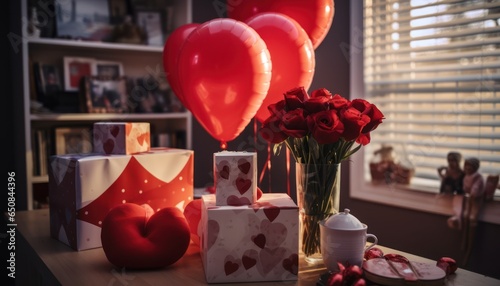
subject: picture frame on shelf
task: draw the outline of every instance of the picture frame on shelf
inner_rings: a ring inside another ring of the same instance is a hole
[[[106,61],[96,60],[94,64],[95,64],[94,71],[95,69],[95,75],[100,77],[117,78],[123,76],[124,76],[124,70],[123,65],[121,62],[111,61]]]
[[[56,14],[56,37],[90,41],[106,41],[109,37],[113,28],[110,24],[110,14],[108,1],[96,0],[74,0],[72,1],[57,1]]]
[[[136,7],[134,11],[135,15],[135,21],[138,26],[145,32],[147,41],[147,45],[152,46],[163,46],[165,43],[165,32],[163,23],[165,22],[166,13],[162,13],[162,11],[157,9],[138,7]]]
[[[55,65],[42,63],[40,66],[41,71],[40,71],[43,89],[43,92],[48,95],[50,94],[54,94],[62,90],[62,86],[60,76],[59,68]]]
[[[92,152],[92,137],[90,128],[80,127],[60,127],[55,129],[55,147],[56,155],[73,154],[84,154]]]
[[[128,112],[127,78],[124,76],[116,78],[112,78],[95,76],[86,76],[82,82],[82,87],[81,96],[85,102],[84,107],[85,111],[89,113],[124,113]]]
[[[79,91],[80,82],[83,77],[95,75],[95,58],[79,57],[63,57],[64,71],[64,86],[66,91]]]
[[[173,97],[175,97],[169,85],[162,85],[158,80],[152,79],[145,80],[144,78],[138,78],[134,79],[129,79],[130,103],[131,108],[133,108],[133,112],[140,113],[157,113],[180,112],[184,111],[182,104],[177,98],[177,102]]]

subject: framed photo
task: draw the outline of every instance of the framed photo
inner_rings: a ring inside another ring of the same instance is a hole
[[[54,94],[62,90],[62,86],[60,78],[59,68],[57,66],[49,64],[41,64],[40,66],[41,82],[42,80],[43,92],[46,94]]]
[[[151,46],[162,46],[165,44],[164,39],[164,28],[163,24],[164,20],[164,13],[161,12],[155,9],[145,8],[135,8],[135,16],[136,24],[144,30],[147,36],[147,44]]]
[[[79,39],[93,41],[100,41],[107,40],[111,34],[112,28],[110,24],[110,17],[108,1],[98,0],[73,0],[71,1],[57,1],[56,12],[56,36],[59,38]]]
[[[91,131],[89,128],[80,127],[76,128],[55,128],[56,146],[56,155],[71,154],[77,154],[88,153],[92,152],[92,144]]]
[[[127,81],[126,77],[112,78],[93,76],[88,76],[84,78],[82,91],[85,103],[86,111],[90,113],[123,113],[128,111]]]
[[[95,75],[100,77],[117,78],[123,76],[124,76],[123,67],[122,63],[120,62],[106,61],[101,61],[97,60],[96,62],[95,60]]]
[[[140,113],[155,113],[178,112],[184,111],[184,107],[178,98],[173,93],[169,86],[161,84],[161,82],[157,81],[153,82],[154,79],[149,79],[146,83],[144,78],[138,78],[134,79],[129,79],[130,103],[130,107],[133,108],[133,112]],[[146,88],[149,86],[155,86],[155,88]]]
[[[75,91],[79,90],[80,81],[83,77],[88,76],[95,75],[95,59],[91,58],[79,57],[64,57],[64,85],[66,91]]]

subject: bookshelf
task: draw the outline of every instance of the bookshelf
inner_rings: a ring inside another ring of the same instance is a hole
[[[160,87],[168,86],[163,70],[162,61],[163,46],[157,45],[135,44],[53,38],[48,38],[29,35],[27,29],[23,29],[22,46],[23,70],[24,123],[27,184],[27,205],[29,210],[46,205],[43,200],[47,187],[48,180],[46,163],[49,157],[56,154],[61,134],[71,131],[84,140],[92,140],[84,132],[91,134],[92,123],[104,121],[135,122],[150,122],[153,147],[174,147],[192,149],[192,116],[189,111],[177,105],[173,108],[172,103],[176,96],[170,91],[167,95],[171,105],[159,110],[138,110],[137,102],[128,102],[127,111],[123,113],[87,113],[82,106],[82,95],[79,91],[67,92],[64,85],[65,73],[64,57],[90,58],[96,61],[121,63],[124,75],[129,81],[135,82],[138,78],[146,82],[150,79],[156,79]],[[47,65],[59,71],[58,78],[62,91],[55,100],[57,104],[49,107],[45,106],[41,107],[37,82],[38,78],[33,67],[35,63]],[[191,10],[191,0],[171,0],[171,30],[192,21]],[[21,6],[21,10],[24,20],[30,19],[31,1],[23,0]],[[84,142],[77,145],[86,147],[76,151],[87,152],[89,147]],[[127,86],[127,94],[134,87]]]

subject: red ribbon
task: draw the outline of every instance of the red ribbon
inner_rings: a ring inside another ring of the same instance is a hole
[[[287,193],[290,197],[291,196],[290,189],[290,150],[288,148],[284,148],[286,149],[286,175],[287,189]]]

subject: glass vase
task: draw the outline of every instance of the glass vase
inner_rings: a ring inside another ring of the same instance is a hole
[[[296,163],[296,186],[297,202],[299,209],[299,251],[304,255],[305,261],[311,264],[317,264],[322,262],[320,239],[320,229],[319,222],[337,213],[339,209],[340,189],[340,164],[310,164]]]

